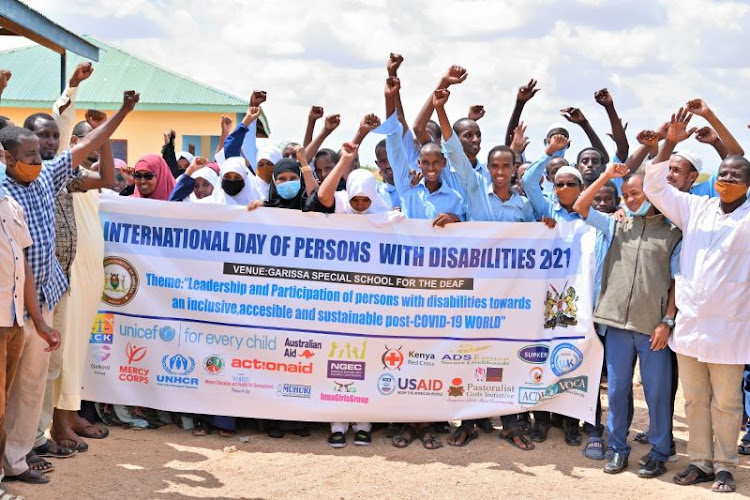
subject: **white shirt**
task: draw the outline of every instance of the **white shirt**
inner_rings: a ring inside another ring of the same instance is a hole
[[[676,276],[676,303],[678,310],[675,329],[669,340],[669,347],[677,353],[696,358],[703,363],[726,364],[750,364],[750,308],[748,304],[750,291],[750,200],[726,215],[721,208],[719,199],[683,193],[667,184],[668,161],[648,166],[644,184],[644,191],[648,198],[665,216],[682,230],[683,236],[680,260],[681,273]]]

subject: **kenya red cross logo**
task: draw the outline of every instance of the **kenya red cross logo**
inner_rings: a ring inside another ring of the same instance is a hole
[[[402,346],[394,349],[388,348],[386,345],[386,350],[381,359],[385,369],[392,370],[399,370],[403,364],[404,360],[404,356],[401,350]]]
[[[142,360],[145,356],[147,352],[147,347],[137,347],[128,342],[126,348],[126,353],[128,360],[129,365]]]

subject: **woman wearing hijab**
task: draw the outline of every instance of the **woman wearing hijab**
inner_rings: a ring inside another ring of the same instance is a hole
[[[157,200],[167,201],[175,185],[175,180],[170,171],[166,163],[162,157],[154,154],[150,154],[141,158],[135,165],[133,177],[135,181],[135,191],[133,196],[137,198],[145,198]]]
[[[246,205],[254,200],[261,199],[257,187],[258,179],[250,173],[243,157],[232,157],[223,162],[220,168],[220,183],[219,188],[213,190],[211,195],[196,201],[199,203],[203,203],[223,205]]]
[[[201,157],[196,157],[186,171],[177,178],[176,184],[169,197],[169,201],[179,201],[194,202],[211,196],[216,189],[220,189],[219,182],[219,177],[215,171],[208,167],[207,160]]]
[[[347,179],[345,191],[336,191],[338,184],[344,173],[349,171],[356,157],[358,148],[356,144],[347,143],[342,145],[340,158],[334,168],[325,179],[315,193],[311,195],[305,207],[305,211],[313,211],[327,213],[354,214],[371,214],[388,212],[391,206],[377,193],[377,181],[370,171],[363,169],[352,170]],[[349,426],[349,422],[331,423],[331,432],[328,439],[329,446],[333,448],[343,448],[346,444],[346,436]],[[360,446],[366,446],[371,444],[371,423],[359,422],[352,425],[354,433],[354,444]]]
[[[275,164],[269,189],[268,200],[264,202],[260,200],[253,201],[247,205],[247,210],[253,210],[261,206],[272,208],[280,208],[302,210],[307,200],[307,197],[313,193],[317,187],[317,182],[312,173],[312,169],[308,163],[303,148],[297,147],[296,151],[297,161],[287,158],[282,159]]]
[[[274,167],[282,158],[281,153],[278,149],[267,144],[258,151],[256,166],[257,182],[257,187],[259,195],[259,199],[267,200],[269,195],[270,185],[273,177]]]

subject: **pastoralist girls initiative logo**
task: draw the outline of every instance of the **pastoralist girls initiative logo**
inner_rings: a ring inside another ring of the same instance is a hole
[[[129,303],[136,294],[139,283],[139,278],[137,272],[130,262],[120,257],[107,257],[104,259],[105,283],[102,299],[105,303],[114,306],[123,306]]]

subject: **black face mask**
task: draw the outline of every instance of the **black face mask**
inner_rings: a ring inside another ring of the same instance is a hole
[[[235,196],[241,192],[245,186],[245,181],[241,179],[235,180],[222,179],[221,184],[222,189],[230,196]]]

